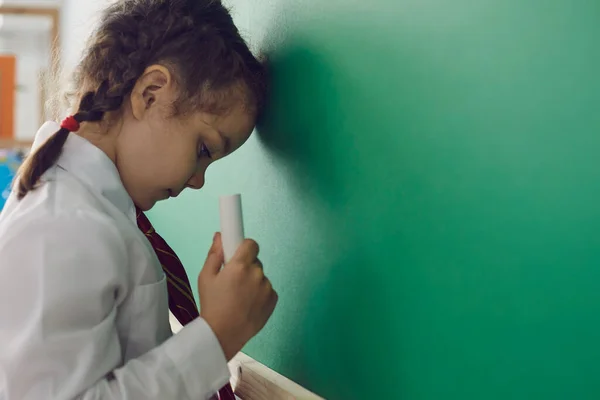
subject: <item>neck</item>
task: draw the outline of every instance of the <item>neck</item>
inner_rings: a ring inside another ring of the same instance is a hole
[[[111,124],[105,127],[104,124],[94,123],[83,123],[80,130],[76,134],[90,142],[101,150],[116,164],[117,157],[116,144],[116,139],[118,135],[120,127],[120,124]]]

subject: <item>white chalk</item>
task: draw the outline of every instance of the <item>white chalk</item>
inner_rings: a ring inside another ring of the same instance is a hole
[[[224,252],[225,262],[229,262],[234,255],[237,249],[244,239],[244,232],[242,212],[241,195],[237,193],[236,195],[226,196],[222,196],[219,201],[220,207],[221,234]]]

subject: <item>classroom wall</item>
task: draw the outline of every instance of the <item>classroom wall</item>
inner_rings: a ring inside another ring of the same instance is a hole
[[[31,140],[40,125],[40,118],[35,118],[40,115],[42,102],[41,98],[39,73],[48,66],[49,55],[49,38],[40,31],[10,30],[0,26],[0,53],[16,57],[15,83],[17,87],[14,93],[14,108],[13,127],[10,137],[22,140]]]
[[[600,172],[598,156],[600,145],[600,23],[600,3],[593,0],[533,0],[529,1],[405,0],[249,0],[232,2],[238,22],[254,47],[270,53],[273,75],[272,103],[266,121],[239,151],[209,168],[206,189],[160,204],[150,213],[154,223],[179,253],[193,279],[200,270],[213,233],[218,229],[218,195],[242,192],[247,235],[259,241],[265,269],[280,294],[280,303],[267,327],[244,348],[248,354],[329,399],[596,399],[600,397],[600,234]]]

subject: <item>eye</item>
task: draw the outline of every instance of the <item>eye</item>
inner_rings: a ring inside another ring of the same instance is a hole
[[[205,156],[209,158],[213,158],[212,157],[211,153],[205,144],[201,144],[199,155],[200,157]]]

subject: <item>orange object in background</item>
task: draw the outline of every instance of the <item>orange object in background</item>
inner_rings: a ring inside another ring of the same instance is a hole
[[[16,60],[15,56],[7,55],[1,55],[0,58],[0,139],[14,139],[14,110],[15,98],[16,78],[15,74],[16,66]]]

